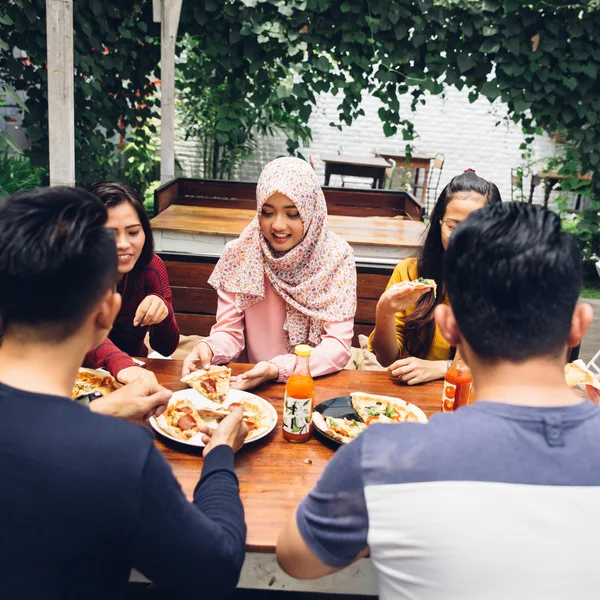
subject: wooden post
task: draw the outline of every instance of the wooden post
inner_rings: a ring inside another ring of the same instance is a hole
[[[175,156],[174,152],[175,118],[175,46],[181,9],[182,0],[161,0],[162,7],[161,22],[161,170],[160,181],[164,183],[174,178]]]
[[[74,99],[73,33],[73,5],[71,0],[46,0],[48,100],[49,150],[50,186],[60,185],[75,186]]]

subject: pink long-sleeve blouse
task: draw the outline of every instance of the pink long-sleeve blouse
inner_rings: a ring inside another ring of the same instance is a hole
[[[217,290],[219,298],[216,320],[209,337],[204,339],[213,352],[212,364],[222,364],[237,359],[245,349],[248,362],[253,363],[268,361],[274,363],[279,369],[278,381],[285,382],[291,374],[295,363],[295,355],[287,352],[283,327],[286,315],[285,301],[277,294],[265,276],[264,291],[264,299],[251,306],[241,313],[235,309],[235,294]],[[353,334],[354,318],[340,323],[324,323],[321,343],[312,350],[310,366],[312,376],[319,376],[335,372],[344,368],[350,359]]]

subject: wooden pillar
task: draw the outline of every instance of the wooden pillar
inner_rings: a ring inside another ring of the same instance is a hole
[[[160,181],[164,183],[174,178],[175,158],[174,149],[175,127],[175,48],[177,33],[181,10],[182,0],[161,0],[162,7],[161,14],[161,170]]]
[[[60,185],[75,186],[74,97],[73,36],[73,5],[71,0],[46,0],[46,8],[48,96],[50,186]]]

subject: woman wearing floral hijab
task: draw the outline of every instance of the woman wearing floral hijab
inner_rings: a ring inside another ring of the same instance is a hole
[[[257,366],[232,381],[233,388],[250,389],[267,380],[287,381],[294,366],[294,347],[298,344],[308,344],[313,347],[310,363],[312,376],[318,376],[341,370],[349,361],[356,305],[356,271],[353,251],[349,245],[328,228],[325,199],[314,170],[305,161],[289,157],[274,160],[264,168],[257,185],[257,215],[236,240],[228,243],[209,280],[219,296],[216,322],[209,336],[198,343],[184,362],[183,375],[199,368],[208,368],[210,364],[223,364],[238,358],[245,351],[244,358]]]

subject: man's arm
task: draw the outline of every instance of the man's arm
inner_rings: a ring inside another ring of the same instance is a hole
[[[340,570],[367,554],[368,519],[361,468],[362,444],[364,433],[357,440],[339,449],[327,466],[316,486],[300,504],[295,513],[281,531],[277,544],[277,560],[284,571],[294,577],[301,579],[314,579]]]
[[[140,491],[140,511],[130,536],[133,565],[158,585],[197,595],[200,590],[203,597],[218,598],[230,595],[237,585],[245,555],[246,528],[238,483],[233,467],[234,452],[242,446],[248,430],[242,419],[242,409],[238,406],[222,421],[216,431],[204,427],[204,463],[200,480],[194,492],[193,505],[187,501],[164,458],[153,445],[149,454]]]
[[[336,572],[346,567],[332,567],[321,561],[312,551],[306,543],[298,527],[296,510],[280,532],[277,544],[277,560],[282,569],[289,575],[298,579],[316,579]],[[368,555],[369,550],[366,546],[351,562],[358,560]]]

